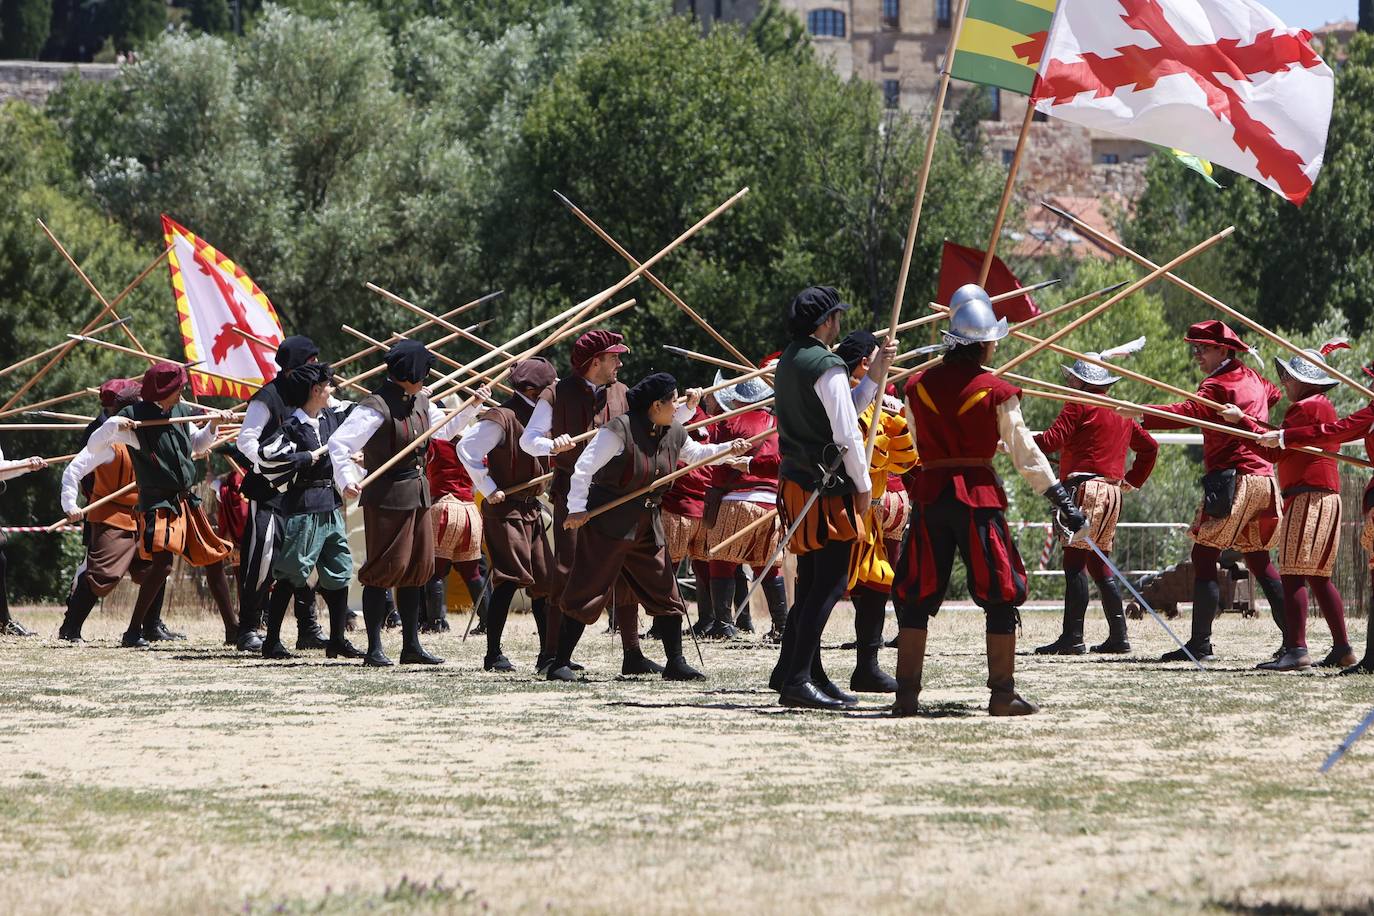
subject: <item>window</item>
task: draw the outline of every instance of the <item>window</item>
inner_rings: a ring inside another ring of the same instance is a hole
[[[993,121],[1001,121],[1001,107],[1000,88],[995,86],[988,86],[990,109],[988,120]]]
[[[936,0],[935,5],[935,10],[936,24],[938,28],[947,28],[951,27],[952,23],[951,0]]]
[[[884,106],[889,109],[895,109],[899,107],[900,99],[900,84],[898,80],[891,79],[889,80],[884,80],[882,86],[883,92]]]
[[[1116,153],[1103,153],[1100,157],[1100,164],[1109,165],[1115,165],[1120,163],[1120,156]]]
[[[819,9],[809,12],[807,23],[810,34],[814,36],[843,38],[846,34],[845,14],[841,11],[836,9]]]
[[[1002,149],[1001,154],[1002,164],[1007,167],[1010,167],[1015,157],[1015,149]]]
[[[899,29],[900,25],[900,0],[883,0],[882,7],[882,25],[884,29],[894,31]]]

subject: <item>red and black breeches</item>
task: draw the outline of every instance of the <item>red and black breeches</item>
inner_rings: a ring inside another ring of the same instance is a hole
[[[1014,634],[1018,618],[1016,608],[1026,600],[1028,588],[1026,571],[1000,508],[973,508],[957,500],[950,488],[929,505],[914,505],[895,571],[893,601],[901,628],[926,629],[929,617],[937,613],[945,597],[957,552],[965,565],[969,595],[987,613],[987,633]]]

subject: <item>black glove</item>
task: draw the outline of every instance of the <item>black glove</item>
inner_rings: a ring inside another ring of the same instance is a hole
[[[1050,503],[1055,515],[1057,523],[1064,529],[1071,533],[1076,533],[1087,525],[1087,518],[1061,483],[1056,483],[1045,491],[1044,495]]]

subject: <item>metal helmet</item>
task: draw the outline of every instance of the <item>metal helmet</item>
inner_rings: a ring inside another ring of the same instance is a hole
[[[1109,386],[1121,380],[1121,376],[1115,376],[1102,366],[1079,359],[1070,366],[1061,366],[1062,371],[1068,376],[1092,386]],[[1089,351],[1085,354],[1094,359],[1102,359],[1099,353]]]
[[[957,289],[950,299],[949,327],[944,331],[944,340],[956,345],[992,342],[1004,338],[1008,332],[1007,320],[996,316],[990,298],[984,289],[976,284],[967,284]]]
[[[1326,361],[1318,350],[1304,349],[1305,358],[1294,355],[1289,357],[1286,361],[1277,356],[1273,357],[1274,363],[1281,376],[1285,374],[1298,381],[1318,387],[1332,387],[1340,382],[1326,372]]]
[[[728,403],[743,407],[763,400],[773,395],[774,389],[761,379],[756,377],[739,382],[717,390],[715,394],[716,402],[724,407]],[[715,385],[721,384],[725,379],[719,370],[716,375]]]

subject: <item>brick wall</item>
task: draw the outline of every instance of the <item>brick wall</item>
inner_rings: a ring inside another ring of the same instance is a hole
[[[108,81],[118,76],[119,66],[114,64],[81,64],[28,61],[0,61],[0,102],[16,99],[37,106],[43,105],[50,94],[56,90],[67,76],[74,72],[86,80]]]

